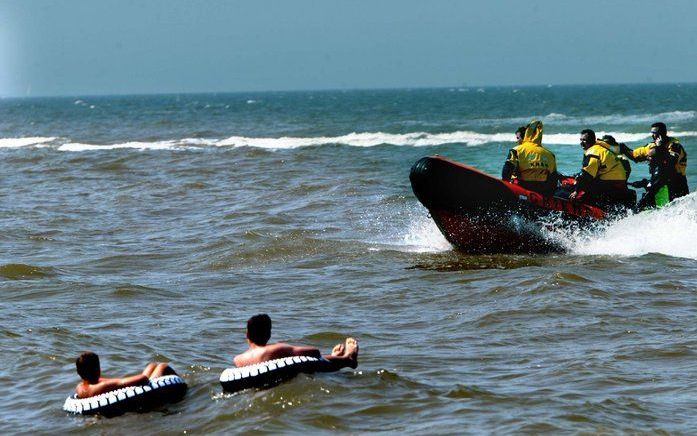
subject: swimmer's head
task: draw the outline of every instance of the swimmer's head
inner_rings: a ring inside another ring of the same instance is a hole
[[[270,338],[272,323],[270,317],[266,314],[259,314],[250,318],[247,322],[247,339],[254,344],[262,346],[266,345]]]
[[[77,372],[83,380],[85,380],[93,384],[98,382],[101,374],[100,369],[100,364],[98,356],[92,352],[83,352],[76,360],[76,366]]]

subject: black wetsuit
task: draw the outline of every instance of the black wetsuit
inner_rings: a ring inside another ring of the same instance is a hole
[[[675,170],[677,155],[668,151],[665,147],[655,147],[655,153],[649,160],[649,168],[650,178],[634,184],[635,187],[645,187],[646,191],[640,200],[637,205],[637,210],[640,211],[656,207],[656,195],[662,187],[667,186],[669,189],[669,201],[684,195],[678,190],[670,189],[676,185],[682,182],[680,174]]]

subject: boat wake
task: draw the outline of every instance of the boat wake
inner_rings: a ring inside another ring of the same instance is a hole
[[[581,255],[608,255],[632,257],[653,253],[658,253],[674,257],[697,259],[697,193],[693,192],[689,195],[674,201],[662,209],[647,211],[607,223],[589,232],[581,232],[569,230],[564,234],[552,235],[562,241],[569,253]]]
[[[655,253],[673,257],[693,259],[697,260],[697,191],[687,196],[676,200],[664,208],[630,215],[613,221],[592,223],[581,226],[576,223],[565,222],[560,218],[550,220],[544,223],[542,234],[551,244],[560,246],[569,254],[585,256],[596,255],[635,257]],[[433,221],[421,208],[411,212],[409,220],[402,229],[402,240],[386,237],[388,244],[400,247],[400,251],[423,253],[437,253],[454,249],[442,235]]]

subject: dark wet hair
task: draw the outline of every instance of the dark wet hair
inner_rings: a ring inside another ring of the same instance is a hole
[[[525,125],[520,127],[519,126],[515,132],[517,134],[519,133],[524,137],[526,129]]]
[[[617,143],[614,137],[610,135],[605,135],[600,139],[603,141],[611,145],[617,145]]]
[[[96,383],[99,381],[100,373],[100,364],[98,355],[92,352],[83,352],[76,360],[76,366],[77,372],[82,379],[86,380],[90,383]]]
[[[266,345],[270,338],[271,334],[272,323],[270,317],[266,314],[259,314],[251,317],[247,322],[247,338],[254,344],[262,346]]]
[[[595,132],[591,129],[584,129],[579,133],[582,135],[589,135],[594,138],[596,138]]]
[[[656,128],[658,131],[658,133],[664,136],[668,135],[667,134],[667,128],[665,124],[661,122],[657,122],[653,124],[652,123],[651,128]]]

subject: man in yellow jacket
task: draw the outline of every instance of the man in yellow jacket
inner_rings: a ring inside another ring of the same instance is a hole
[[[542,146],[543,126],[541,121],[534,120],[525,128],[525,132],[521,142],[509,151],[507,159],[502,170],[502,179],[516,183],[525,188],[549,196],[553,195],[558,179],[555,155],[550,151]]]
[[[603,207],[622,205],[626,207],[634,207],[635,193],[627,189],[627,172],[619,156],[612,149],[611,145],[603,141],[597,140],[594,131],[589,129],[584,129],[581,133],[580,142],[584,152],[584,157],[582,170],[576,177],[575,187],[569,198],[571,200],[580,200]]]
[[[686,177],[687,154],[677,138],[667,136],[667,127],[663,122],[658,122],[651,125],[651,133],[653,141],[643,146],[632,150],[622,144],[622,153],[634,161],[639,162],[647,161],[653,149],[662,147],[666,147],[671,158],[675,163],[675,172],[668,182],[667,186],[669,190],[671,200],[689,194],[689,189]]]

